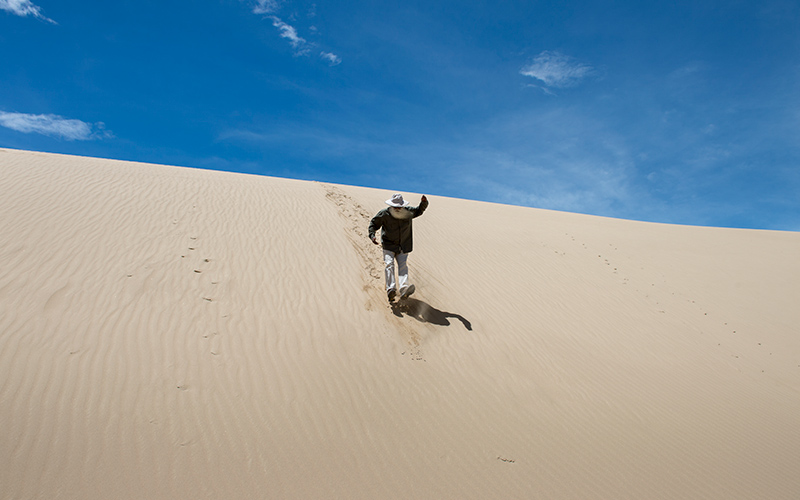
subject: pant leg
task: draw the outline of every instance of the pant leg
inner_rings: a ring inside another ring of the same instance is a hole
[[[383,251],[383,256],[385,267],[385,276],[386,288],[387,292],[390,290],[397,290],[395,280],[395,268],[394,264],[395,258],[395,253],[385,249]]]
[[[402,253],[395,256],[397,261],[398,269],[397,268],[399,290],[402,295],[406,288],[410,285],[409,280],[409,273],[407,263],[409,253]]]

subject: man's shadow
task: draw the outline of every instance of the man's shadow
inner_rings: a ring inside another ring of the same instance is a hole
[[[450,322],[447,318],[454,318],[459,320],[468,331],[472,331],[472,325],[467,319],[458,314],[446,312],[437,309],[422,301],[412,298],[406,298],[391,303],[392,313],[401,318],[404,313],[414,318],[419,321],[442,326],[449,326]]]

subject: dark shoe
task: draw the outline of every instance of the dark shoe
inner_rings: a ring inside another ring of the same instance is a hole
[[[400,298],[403,299],[408,297],[412,295],[415,291],[415,286],[412,284],[402,291],[401,296]]]
[[[396,290],[392,289],[391,289],[387,291],[387,294],[389,302],[393,302],[393,301],[396,296]]]

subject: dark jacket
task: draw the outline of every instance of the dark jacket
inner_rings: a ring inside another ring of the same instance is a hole
[[[414,215],[408,219],[396,219],[390,214],[391,207],[388,207],[378,212],[372,219],[369,226],[369,238],[373,239],[378,229],[382,229],[382,233],[381,242],[384,249],[397,253],[410,253],[413,249],[412,219],[418,217],[423,214],[428,205],[428,201],[424,200],[418,207],[407,207]]]

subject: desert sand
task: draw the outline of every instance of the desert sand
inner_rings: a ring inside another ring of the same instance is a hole
[[[366,238],[367,223],[392,193],[383,190],[166,166],[0,149],[0,496],[4,499],[390,498],[459,499],[798,499],[800,490],[800,233],[679,226],[629,221],[431,196],[429,210],[414,222],[415,249],[408,262],[418,292],[401,307],[390,307],[384,294],[380,251]],[[404,193],[416,205],[420,194]]]

